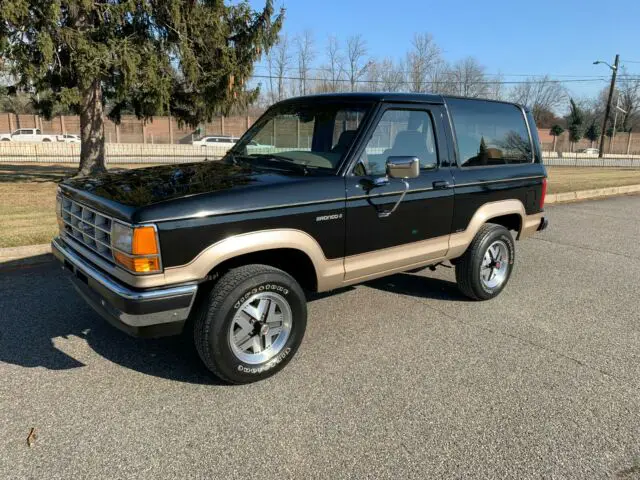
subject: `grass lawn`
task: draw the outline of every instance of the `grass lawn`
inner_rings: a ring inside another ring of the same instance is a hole
[[[640,169],[636,168],[627,168],[611,167],[607,168],[589,167],[548,167],[547,170],[549,178],[548,183],[548,193],[560,193],[609,187],[640,184]]]
[[[77,167],[71,165],[13,164],[0,164],[0,248],[27,245],[48,243],[57,232],[57,224],[54,211],[56,184],[60,179],[73,175]],[[604,187],[636,184],[640,184],[640,169],[586,167],[582,168],[566,167],[548,167],[549,180],[548,189],[549,193],[558,193]],[[138,168],[144,165],[118,165],[113,168]]]

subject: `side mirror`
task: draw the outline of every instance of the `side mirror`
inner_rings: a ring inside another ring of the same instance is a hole
[[[386,167],[387,175],[392,178],[406,179],[419,177],[420,173],[420,163],[418,157],[408,156],[391,156],[387,158]]]

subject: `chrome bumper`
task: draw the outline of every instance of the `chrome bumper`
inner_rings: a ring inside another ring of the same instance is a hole
[[[63,265],[63,269],[67,270],[75,287],[93,309],[115,326],[128,333],[137,336],[161,336],[175,334],[180,332],[192,309],[198,287],[195,283],[150,290],[134,290],[112,278],[85,260],[60,238],[55,238],[52,242],[52,253]]]

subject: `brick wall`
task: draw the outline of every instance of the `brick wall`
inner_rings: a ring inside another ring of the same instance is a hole
[[[191,135],[194,129],[186,125],[179,125],[175,118],[171,118],[164,116],[154,118],[146,122],[138,119],[134,116],[123,116],[120,125],[116,126],[111,120],[105,119],[105,135],[108,143],[156,143],[160,144],[177,143],[191,143]],[[0,113],[0,133],[8,133],[20,128],[41,128],[44,134],[80,133],[80,122],[78,116],[70,116],[56,117],[48,121],[41,117],[34,115],[16,115],[8,113]],[[227,117],[217,117],[203,126],[203,135],[224,135],[241,136],[257,117],[260,113],[251,115],[242,115]]]

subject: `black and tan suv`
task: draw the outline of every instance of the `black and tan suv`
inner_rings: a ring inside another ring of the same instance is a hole
[[[189,331],[205,366],[225,381],[245,384],[274,374],[290,361],[302,341],[307,321],[305,293],[326,291],[399,272],[451,261],[461,292],[480,301],[496,297],[508,282],[515,259],[514,236],[521,240],[548,225],[542,213],[547,182],[535,126],[529,111],[510,103],[419,94],[356,94],[310,96],[283,101],[270,108],[220,161],[146,168],[63,182],[56,201],[61,234],[53,242],[53,252],[68,270],[78,290],[101,315],[130,334],[158,336]]]

